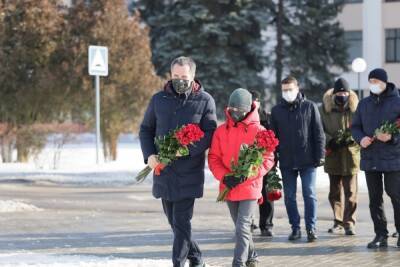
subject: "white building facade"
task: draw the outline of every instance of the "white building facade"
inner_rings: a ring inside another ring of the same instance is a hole
[[[345,31],[346,40],[349,46],[348,50],[349,56],[349,65],[354,58],[359,57],[364,58],[367,63],[367,70],[361,74],[361,88],[368,88],[368,75],[369,71],[375,68],[383,68],[388,72],[389,80],[393,82],[400,88],[400,0],[346,0],[346,4],[338,18]],[[357,74],[351,71],[343,75],[349,82],[352,88],[358,88]]]

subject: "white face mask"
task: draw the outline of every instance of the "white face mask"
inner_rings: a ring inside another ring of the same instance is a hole
[[[370,84],[369,88],[372,93],[375,94],[379,95],[383,91],[379,85],[380,84]]]
[[[284,98],[287,102],[291,103],[295,101],[297,97],[298,93],[297,91],[291,90],[289,91],[283,91],[282,94],[283,100]]]

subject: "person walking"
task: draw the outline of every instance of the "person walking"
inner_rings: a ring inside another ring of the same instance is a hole
[[[329,89],[323,96],[323,104],[320,108],[320,112],[326,138],[326,159],[324,167],[325,172],[329,174],[330,186],[328,198],[333,211],[334,218],[333,227],[328,230],[329,233],[344,233],[347,235],[355,235],[356,212],[357,206],[357,194],[358,190],[357,175],[359,171],[360,153],[360,147],[354,140],[351,135],[350,126],[359,101],[356,93],[350,90],[348,82],[343,77],[336,80],[333,89]]]
[[[382,132],[375,132],[386,122],[392,123],[400,118],[400,100],[399,91],[393,83],[389,82],[387,73],[384,69],[378,68],[371,71],[368,76],[369,86],[371,95],[361,100],[355,113],[351,128],[352,135],[356,142],[360,144],[361,148],[361,169],[365,172],[369,198],[369,205],[371,217],[374,225],[375,238],[366,246],[372,249],[388,246],[387,240],[388,236],[387,221],[384,209],[383,196],[383,189],[389,196],[393,205],[395,226],[398,233],[400,230],[400,134],[393,134]],[[400,247],[400,236],[397,241],[397,247]]]
[[[317,105],[311,101],[306,99],[303,93],[300,92],[297,80],[293,77],[287,77],[281,82],[282,96],[282,101],[272,108],[271,115],[271,125],[279,140],[278,154],[279,166],[282,174],[282,178],[284,193],[284,200],[292,231],[288,238],[291,241],[296,240],[301,238],[300,219],[296,198],[297,186],[297,176],[301,178],[305,212],[304,216],[308,242],[314,242],[317,238],[316,230],[317,214],[316,181],[316,170],[318,166],[322,166],[324,162],[325,150],[325,136],[320,116]]]
[[[204,133],[204,137],[194,145],[189,145],[189,155],[181,157],[161,171],[160,175],[154,175],[153,182],[153,197],[161,199],[163,209],[170,225],[173,235],[172,261],[174,267],[184,267],[188,258],[190,267],[200,267],[205,266],[200,249],[197,242],[193,240],[191,224],[195,199],[203,197],[205,158],[205,151],[210,147],[212,136],[217,126],[216,117],[216,111],[214,99],[204,89],[200,82],[195,79],[196,63],[189,57],[178,57],[171,62],[171,74],[172,80],[168,81],[162,90],[155,94],[151,99],[140,127],[139,137],[145,163],[153,169],[159,164],[157,148],[155,144],[156,138],[165,136],[171,131],[187,124],[198,124]]]
[[[220,183],[220,192],[224,191],[226,187],[230,189],[226,199],[232,220],[235,226],[235,235],[236,239],[233,259],[232,264],[233,267],[253,267],[257,266],[257,256],[252,238],[251,226],[257,206],[257,202],[261,197],[262,178],[274,164],[274,156],[273,152],[268,152],[264,154],[264,160],[256,175],[249,177],[236,177],[231,174],[231,163],[232,159],[237,160],[242,144],[248,144],[249,145],[253,143],[258,132],[265,130],[260,124],[258,111],[258,107],[252,100],[252,95],[246,89],[238,88],[230,96],[228,106],[226,110],[226,119],[225,123],[219,126],[214,134],[208,156],[208,161],[211,172]]]

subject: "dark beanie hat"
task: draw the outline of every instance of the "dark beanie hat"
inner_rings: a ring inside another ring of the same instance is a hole
[[[338,92],[348,92],[350,90],[348,82],[343,78],[340,78],[336,80],[334,86],[333,94],[336,94]]]
[[[252,101],[252,97],[251,93],[247,90],[245,89],[239,88],[235,90],[234,90],[230,96],[228,106],[242,109],[248,112],[249,111],[251,110]]]
[[[369,73],[368,80],[372,79],[376,79],[381,81],[385,83],[389,82],[388,81],[388,77],[387,73],[384,69],[380,68],[378,68],[373,70]]]

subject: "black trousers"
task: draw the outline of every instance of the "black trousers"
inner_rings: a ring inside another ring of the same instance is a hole
[[[196,242],[192,240],[191,225],[191,220],[193,215],[193,211],[195,199],[187,199],[175,202],[164,200],[162,200],[163,209],[166,215],[173,231],[174,236],[172,256],[173,266],[176,267],[184,267],[185,263],[187,259],[193,264],[200,264],[202,260],[202,255],[200,250]]]
[[[272,219],[273,221],[274,207],[274,203],[273,201],[269,201],[267,197],[267,193],[266,186],[267,188],[266,176],[264,176],[263,180],[263,184],[262,193],[264,201],[262,205],[259,205],[259,209],[260,217],[259,224],[260,230],[271,229],[273,228],[273,224]]]
[[[366,178],[369,196],[369,205],[372,221],[373,219],[375,233],[378,235],[388,236],[387,221],[384,209],[383,196],[383,187],[390,198],[393,206],[394,214],[395,225],[397,232],[400,232],[400,172],[366,172]]]

